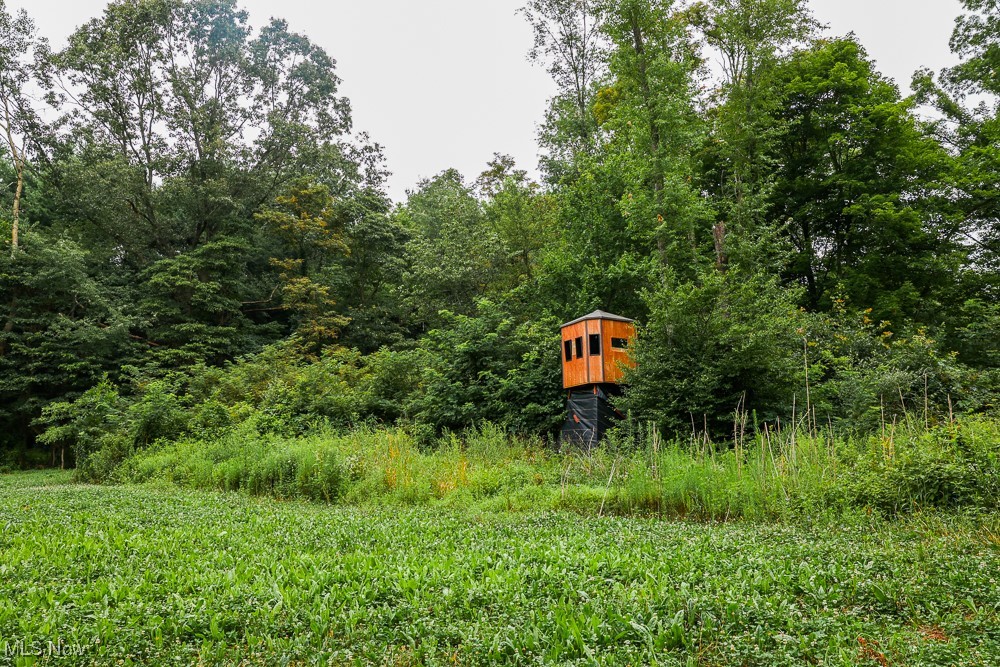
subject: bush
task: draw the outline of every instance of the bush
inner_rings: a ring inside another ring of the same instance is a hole
[[[298,494],[311,500],[333,502],[341,496],[346,484],[346,471],[337,453],[328,449],[318,449],[314,452],[307,450],[301,453],[296,478],[296,482]]]
[[[690,432],[692,418],[700,430],[705,419],[714,433],[725,433],[733,427],[729,417],[738,406],[757,411],[765,420],[790,413],[794,393],[804,386],[801,336],[796,332],[805,325],[805,317],[795,306],[796,293],[780,287],[775,280],[759,275],[745,275],[734,269],[724,274],[714,271],[707,272],[698,283],[682,283],[667,278],[660,287],[646,295],[651,318],[640,330],[634,354],[638,367],[628,375],[629,384],[621,405],[643,421],[652,421],[671,434]]]
[[[460,430],[484,421],[502,424],[519,435],[553,433],[561,423],[563,414],[560,367],[558,321],[546,319],[520,324],[498,306],[488,301],[479,301],[476,317],[440,313],[447,326],[429,332],[421,345],[427,356],[427,364],[421,375],[421,390],[412,397],[410,413],[417,421],[432,425],[439,432],[445,429]]]
[[[834,313],[829,316],[814,319],[807,333],[813,405],[818,415],[825,415],[842,430],[863,433],[879,431],[887,424],[900,423],[915,416],[921,422],[940,423],[961,406],[971,413],[984,407],[984,396],[975,386],[979,381],[975,373],[958,362],[956,354],[945,352],[938,341],[924,330],[893,332],[890,322],[876,322],[869,317],[871,310],[858,313],[848,311],[844,302],[838,299]]]
[[[120,395],[116,386],[106,378],[97,385],[87,391],[75,401],[53,403],[45,407],[36,424],[46,429],[37,439],[41,444],[70,446],[73,451],[78,477],[85,480],[102,480],[131,450],[126,444],[129,439],[122,431],[127,403]],[[99,452],[107,444],[109,451],[92,464],[90,458]]]
[[[1000,504],[1000,439],[992,422],[977,420],[965,420],[923,432],[919,432],[899,438],[881,439],[878,452],[857,464],[859,471],[853,489],[853,503],[874,507],[888,516],[930,508],[945,509],[975,508],[994,509]]]

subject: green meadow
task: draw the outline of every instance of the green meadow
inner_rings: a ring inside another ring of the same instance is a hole
[[[838,524],[719,522],[584,514],[570,511],[498,511],[423,504],[328,504],[254,497],[246,493],[191,491],[172,484],[91,486],[74,483],[69,473],[15,473],[0,477],[0,648],[3,664],[184,665],[460,665],[482,664],[835,665],[987,665],[1000,663],[1000,526],[988,516],[915,512],[891,521],[876,517]]]

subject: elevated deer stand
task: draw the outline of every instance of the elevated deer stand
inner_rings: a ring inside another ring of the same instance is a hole
[[[618,392],[619,384],[623,376],[623,368],[634,367],[628,349],[635,337],[635,326],[633,320],[599,310],[562,325],[563,386],[567,391],[567,419],[561,430],[560,442],[590,448],[600,443],[605,433],[621,415],[610,405],[609,398]]]

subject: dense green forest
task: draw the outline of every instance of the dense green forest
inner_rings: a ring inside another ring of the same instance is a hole
[[[51,49],[25,13],[11,13],[0,0],[0,121],[4,149],[0,176],[0,467],[72,463],[97,479],[131,454],[159,441],[222,438],[235,431],[290,436],[377,424],[398,426],[420,442],[490,421],[508,433],[552,440],[563,418],[558,324],[599,308],[639,320],[636,367],[618,407],[659,437],[733,438],[734,422],[752,433],[779,423],[864,436],[915,420],[930,428],[965,415],[994,415],[1000,387],[1000,6],[996,0],[966,0],[950,45],[961,64],[940,73],[916,72],[909,98],[879,71],[855,36],[833,36],[812,18],[806,0],[529,0],[522,11],[537,39],[528,57],[547,69],[559,88],[540,127],[541,183],[501,153],[476,175],[449,170],[416,185],[403,204],[386,195],[387,164],[375,139],[352,130],[351,105],[341,94],[333,57],[279,19],[254,27],[233,0],[119,0],[75,31],[63,49]]]

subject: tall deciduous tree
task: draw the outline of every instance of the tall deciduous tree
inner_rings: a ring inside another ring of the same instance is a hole
[[[621,213],[629,220],[629,230],[647,244],[646,251],[655,249],[662,264],[673,266],[678,272],[690,274],[700,261],[707,212],[694,186],[696,164],[693,158],[693,148],[700,143],[704,127],[695,108],[696,89],[701,63],[697,46],[691,40],[685,22],[679,18],[671,1],[615,0],[604,5],[606,30],[614,47],[610,63],[614,84],[606,94],[609,98],[603,128],[608,134],[605,155],[609,165],[624,176],[627,185],[620,204]]]
[[[1000,5],[994,0],[962,0],[967,13],[958,18],[951,42],[952,51],[963,60],[960,64],[945,71],[942,76],[945,90],[935,97],[939,107],[951,124],[940,128],[946,141],[958,151],[957,185],[962,197],[961,207],[967,219],[966,240],[976,248],[978,260],[996,272],[1000,271],[1000,151],[996,150],[1000,142],[1000,24]],[[927,91],[927,74],[917,78],[921,89]]]
[[[417,191],[410,194],[406,206],[399,212],[399,222],[412,234],[406,248],[409,266],[405,279],[409,305],[418,322],[431,326],[440,325],[439,311],[446,310],[456,314],[471,314],[475,309],[475,300],[487,296],[495,286],[501,270],[505,253],[499,238],[487,224],[481,205],[460,173],[452,169],[422,183]]]
[[[288,31],[286,23],[275,20],[254,36],[244,13],[230,0],[144,0],[112,3],[101,18],[88,22],[71,37],[69,46],[53,58],[54,80],[60,83],[59,105],[68,111],[67,124],[86,140],[114,147],[121,158],[136,172],[135,192],[122,202],[156,243],[194,247],[232,229],[233,220],[271,199],[308,164],[336,158],[328,152],[350,127],[348,102],[337,95],[339,82],[332,58],[305,38]],[[157,190],[169,179],[175,184],[169,198]],[[164,216],[160,206],[169,204],[172,214]]]
[[[487,223],[499,239],[507,253],[504,269],[507,275],[506,282],[509,288],[517,287],[523,280],[533,280],[543,250],[555,243],[559,235],[558,209],[558,199],[550,193],[543,192],[540,186],[529,179],[525,171],[516,169],[513,157],[497,155],[489,164],[487,170],[482,173],[476,183],[481,195],[485,198],[484,210]]]
[[[343,238],[342,221],[339,217],[335,201],[325,186],[307,181],[300,181],[255,216],[278,241],[279,256],[271,258],[270,264],[278,270],[281,309],[292,312],[295,318],[295,331],[292,337],[309,352],[318,352],[322,346],[336,340],[340,329],[347,321],[334,313],[331,279],[328,273],[336,256],[348,250]]]
[[[964,14],[957,19],[951,42],[952,51],[961,59],[959,64],[942,72],[938,80],[927,70],[920,71],[913,78],[919,101],[935,105],[940,116],[930,124],[933,134],[955,157],[948,195],[959,215],[957,229],[972,259],[958,276],[962,282],[954,300],[956,310],[949,319],[949,343],[960,351],[962,360],[980,368],[994,367],[1000,351],[995,333],[1000,317],[1000,209],[1000,44],[1000,4],[994,0],[963,0]]]
[[[559,92],[550,105],[540,137],[549,154],[544,159],[549,178],[555,181],[570,168],[576,155],[591,151],[597,127],[592,110],[595,95],[606,70],[606,40],[603,31],[599,0],[529,0],[521,11],[534,31],[534,44],[529,53],[529,60],[544,65],[556,84]]]
[[[405,317],[403,281],[406,270],[405,246],[411,236],[391,213],[392,205],[384,193],[374,188],[369,188],[343,201],[344,236],[349,252],[337,258],[337,269],[330,275],[339,309],[349,321],[343,328],[340,341],[344,345],[369,354],[383,347],[401,342],[407,334],[407,322]]]
[[[38,119],[28,100],[26,88],[34,78],[34,56],[45,44],[38,39],[34,23],[23,9],[13,16],[7,11],[4,0],[0,0],[0,60],[3,64],[0,68],[0,130],[3,142],[8,152],[15,179],[11,216],[11,253],[16,254],[19,244],[21,205],[24,189],[28,142],[33,132],[38,132]]]
[[[776,145],[776,180],[771,199],[771,216],[784,222],[795,252],[788,274],[806,287],[806,305],[828,310],[837,296],[847,296],[855,307],[871,307],[884,319],[915,317],[931,322],[940,311],[940,290],[960,266],[962,257],[951,233],[941,195],[948,187],[949,157],[938,144],[923,134],[913,114],[913,102],[901,99],[896,86],[877,73],[862,47],[852,38],[818,42],[813,48],[794,54],[778,73],[784,131]]]
[[[721,69],[721,81],[709,98],[711,131],[705,154],[707,171],[704,182],[718,214],[713,233],[717,266],[724,269],[731,260],[757,266],[774,254],[774,227],[766,217],[766,199],[775,167],[771,146],[781,130],[779,107],[780,92],[774,81],[776,69],[792,50],[805,44],[818,27],[809,10],[806,0],[711,0],[694,6],[686,15],[694,26],[700,29],[707,45],[716,56]]]
[[[49,73],[58,107],[64,111],[62,145],[73,158],[58,165],[62,177],[54,180],[82,231],[107,258],[133,271],[136,279],[149,286],[140,300],[145,336],[167,352],[180,344],[185,350],[170,363],[225,359],[275,337],[274,314],[259,307],[274,288],[268,266],[271,251],[256,244],[255,212],[308,172],[345,200],[363,189],[382,185],[378,148],[349,142],[349,103],[338,94],[339,82],[332,57],[277,19],[255,32],[233,0],[138,0],[112,3],[101,17],[88,22],[71,37],[69,46],[52,58]]]

